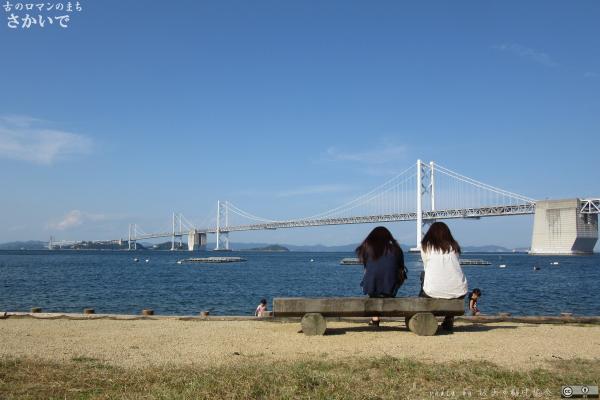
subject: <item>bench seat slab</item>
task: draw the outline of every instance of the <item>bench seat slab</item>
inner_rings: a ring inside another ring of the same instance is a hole
[[[438,299],[418,297],[390,298],[344,297],[330,298],[274,298],[273,303],[273,316],[278,317],[301,317],[308,313],[318,313],[325,317],[359,317],[382,316],[398,316],[409,317],[418,313],[431,313],[437,316],[458,316],[464,314],[464,299]]]

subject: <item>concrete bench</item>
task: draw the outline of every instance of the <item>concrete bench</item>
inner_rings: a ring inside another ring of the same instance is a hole
[[[326,330],[326,317],[405,317],[406,324],[409,330],[419,335],[430,336],[435,334],[438,326],[435,316],[458,316],[464,314],[464,299],[436,299],[419,297],[413,298],[379,298],[357,297],[343,297],[341,298],[274,298],[273,303],[273,317],[302,317],[301,323],[303,333],[307,335],[323,335]]]

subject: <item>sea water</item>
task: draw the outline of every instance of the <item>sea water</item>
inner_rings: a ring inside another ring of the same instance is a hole
[[[192,253],[161,251],[0,251],[0,311],[27,311],[32,307],[39,307],[48,312],[82,312],[83,308],[92,307],[99,313],[137,314],[144,308],[152,308],[156,314],[175,315],[193,315],[206,310],[213,315],[251,315],[262,297],[268,300],[270,309],[274,297],[305,297],[361,296],[362,265],[340,265],[340,259],[354,256],[349,253],[318,253],[286,252],[282,253],[236,252],[226,254],[246,258],[246,262],[217,264],[177,263],[182,258],[190,257]],[[483,313],[509,312],[515,315],[557,315],[563,311],[579,315],[600,315],[600,298],[597,294],[600,281],[600,255],[568,257],[513,254],[484,253],[480,254],[464,254],[462,258],[480,258],[492,263],[488,266],[463,266],[471,290],[478,286],[483,294],[478,304]],[[420,288],[419,274],[423,267],[418,254],[404,254],[408,270],[408,279],[397,296],[417,296]],[[208,252],[194,252],[193,257],[204,257],[219,254]]]

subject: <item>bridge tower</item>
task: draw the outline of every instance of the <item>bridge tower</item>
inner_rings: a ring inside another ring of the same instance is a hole
[[[416,195],[417,193],[416,206],[416,247],[409,249],[414,252],[419,252],[421,249],[421,241],[423,237],[423,228],[425,224],[435,222],[432,220],[423,220],[423,196],[429,193],[430,197],[430,203],[431,211],[435,211],[435,189],[434,166],[434,162],[430,161],[429,166],[418,158],[417,164]]]
[[[178,214],[179,220],[179,231],[180,235],[179,237],[180,241],[179,244],[179,248],[181,249],[183,245],[183,239],[182,222],[182,213],[180,213]]]
[[[133,250],[137,250],[137,225],[135,224],[129,224],[128,241],[128,249],[129,251]],[[132,235],[132,230],[133,232],[133,238]],[[133,243],[133,247],[132,249],[132,245]]]
[[[422,163],[419,158],[417,161],[417,169],[416,192],[417,196],[416,203],[416,245],[413,250],[417,251],[421,251],[422,230],[423,226],[422,209],[423,181],[422,183],[423,174]]]
[[[435,206],[435,187],[434,166],[434,162],[430,161],[429,169],[430,175],[430,183],[429,187],[430,195],[431,207],[431,211],[436,211]]]
[[[216,244],[215,251],[230,251],[229,242],[229,233],[228,229],[229,224],[228,211],[228,205],[226,200],[224,203],[218,200],[217,209],[217,216],[216,239]]]
[[[171,247],[170,251],[174,251],[175,249],[175,233],[176,217],[174,211],[172,214],[172,230],[171,243]]]

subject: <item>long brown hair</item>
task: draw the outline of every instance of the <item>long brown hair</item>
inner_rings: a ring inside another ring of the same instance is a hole
[[[360,261],[364,264],[369,260],[374,261],[378,259],[385,254],[389,252],[398,255],[402,254],[402,250],[388,229],[382,226],[380,226],[373,229],[360,245],[355,250],[356,253]]]
[[[454,252],[459,254],[461,253],[461,249],[458,243],[454,239],[448,226],[442,222],[434,222],[431,226],[423,238],[421,244],[422,251],[437,250],[446,253]]]

